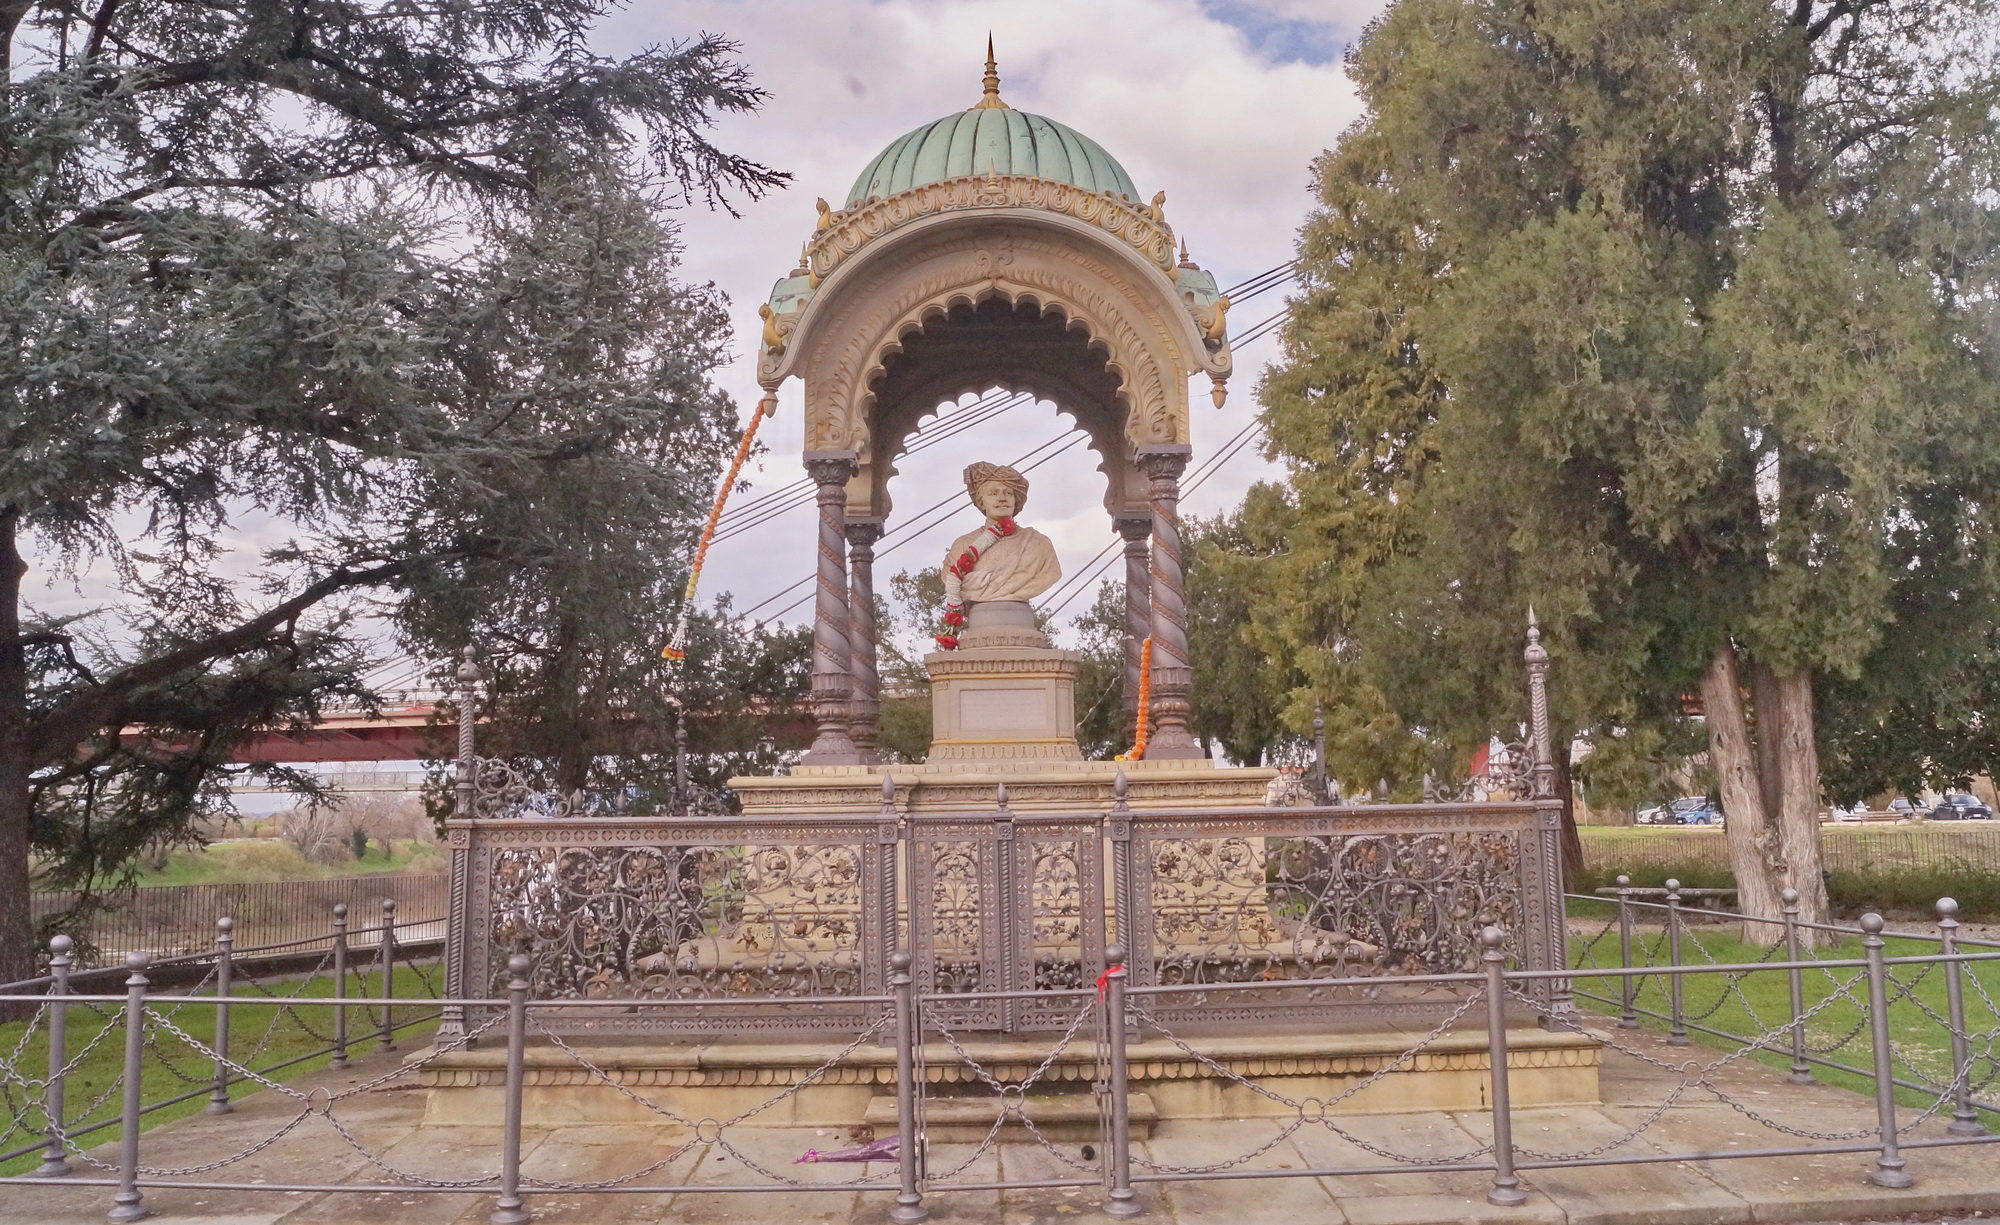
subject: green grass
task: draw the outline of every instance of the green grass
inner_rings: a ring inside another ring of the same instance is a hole
[[[1683,979],[1684,1015],[1692,1022],[1748,1040],[1763,1035],[1762,1026],[1777,1030],[1791,1021],[1788,976],[1783,970],[1761,970],[1745,974],[1732,987],[1726,974],[1688,975]],[[1899,998],[1897,982],[1890,982],[1889,1028],[1894,1052],[1930,1080],[1949,1083],[1952,1075],[1948,1032],[1912,1000]],[[1866,979],[1858,978],[1849,989],[1853,999],[1838,998],[1814,1014],[1813,1009],[1838,993],[1829,974],[1844,983],[1863,971],[1857,968],[1804,971],[1801,998],[1808,1013],[1807,1048],[1824,1047],[1849,1034],[1865,1016]],[[1783,959],[1782,951],[1767,957],[1767,948],[1741,942],[1736,926],[1695,919],[1683,933],[1683,964],[1737,964]],[[2000,1083],[1978,1087],[1995,1069],[1980,1035],[2000,1027],[2000,1016],[1969,980],[1964,987],[1966,1022],[1972,1045],[1974,1094],[1991,1100],[2000,1093]],[[1642,979],[1635,1004],[1662,1017],[1639,1015],[1643,1028],[1668,1033],[1670,1003],[1665,979],[1655,976]],[[1620,961],[1615,927],[1586,948],[1583,936],[1571,938],[1572,965],[1616,967]],[[1610,999],[1612,1004],[1579,997],[1578,1006],[1616,1017],[1620,979],[1586,975],[1574,979],[1574,989]],[[1913,997],[1941,1017],[1947,1016],[1944,966],[1932,966],[1917,983]],[[1634,932],[1634,962],[1664,965],[1670,960],[1664,933],[1656,928]],[[1839,1049],[1821,1056],[1862,1069],[1872,1068],[1871,1038],[1864,1027]],[[1873,1078],[1814,1065],[1813,1076],[1823,1083],[1872,1095]],[[1976,977],[1990,999],[2000,1002],[2000,961],[1964,963],[1965,978]],[[1790,1067],[1790,1039],[1780,1036],[1750,1058],[1781,1071]],[[1884,954],[1890,957],[1936,953],[1936,941],[1889,939]],[[1857,936],[1811,954],[1825,960],[1860,959],[1865,952]],[[1615,914],[1610,904],[1572,902],[1571,917],[1603,923]],[[1703,1033],[1690,1027],[1691,1042],[1716,1051],[1736,1051],[1747,1043]],[[1899,1088],[1896,1097],[1903,1106],[1928,1107],[1936,1096]],[[1910,983],[1925,966],[1888,966],[1892,979]],[[2000,1113],[1981,1112],[1989,1131],[2000,1130]],[[1920,1079],[1899,1063],[1893,1075],[1906,1080]]]
[[[197,849],[174,851],[160,870],[141,870],[135,881],[141,887],[309,879],[391,872],[428,867],[441,870],[445,860],[436,845],[412,839],[396,840],[388,852],[379,839],[371,841],[367,854],[359,858],[349,857],[332,864],[313,863],[288,844],[275,839],[240,839],[216,843]]]
[[[73,1061],[109,1023],[110,1029],[67,1078],[65,1106],[73,1129],[118,1116],[123,1092],[114,1092],[87,1118],[77,1116],[113,1084],[123,1064],[122,1005],[99,1004],[111,1020],[80,1004],[71,1004],[65,1034],[68,1058]],[[258,1071],[328,1045],[306,1027],[330,1038],[333,1026],[333,1007],[305,1005],[287,1013],[274,1007],[243,1005],[230,1009],[231,1057]],[[143,1099],[148,1105],[202,1087],[197,1097],[143,1115],[143,1130],[204,1110],[213,1071],[212,1060],[162,1029],[144,1059]],[[47,1073],[47,1031],[39,1027],[19,1051],[29,1021],[0,1024],[0,1058],[19,1062],[19,1075],[38,1078]],[[351,1055],[367,1054],[377,1042],[380,1009],[349,1008],[348,1027]],[[215,1041],[214,1009],[190,1003],[173,1016],[174,1023],[202,1043]],[[305,982],[277,980],[264,984],[272,994],[306,999],[331,997],[334,985],[327,976]],[[414,966],[401,965],[393,976],[396,996],[413,999],[432,992]],[[24,1107],[18,1083],[0,1097],[0,1133],[8,1130]],[[332,1056],[322,1053],[267,1075],[279,1082],[326,1067]],[[381,975],[350,974],[348,995],[380,994]],[[28,1173],[40,1162],[37,1154],[0,1162],[0,1175]],[[397,1042],[406,1049],[436,1026],[432,1018],[398,1032]],[[119,1132],[115,1125],[77,1138],[85,1149],[114,1139]],[[0,1153],[31,1143],[33,1137],[17,1131],[0,1144]],[[262,1087],[248,1080],[231,1085],[230,1096],[237,1099]],[[398,1025],[429,1010],[398,1007],[394,1019]],[[238,998],[262,998],[261,993],[240,983],[231,994]],[[27,1113],[29,1127],[41,1127],[39,1101]],[[427,966],[432,981],[442,972]],[[165,1014],[173,1005],[162,1005],[155,1010]]]
[[[1872,910],[1930,916],[1937,898],[1950,897],[1958,901],[1962,919],[2000,921],[2000,823],[1964,822],[1903,825],[1823,825],[1821,846],[1830,875],[1829,892],[1835,908],[1849,914]],[[1583,827],[1585,867],[1576,883],[1580,893],[1614,885],[1617,874],[1627,874],[1635,886],[1658,888],[1670,877],[1689,887],[1716,888],[1734,887],[1724,832],[1716,829],[1664,827]]]

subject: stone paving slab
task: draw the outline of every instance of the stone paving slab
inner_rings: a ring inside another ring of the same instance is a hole
[[[1488,1175],[1434,1171],[1394,1172],[1386,1152],[1437,1162],[1476,1153],[1488,1142],[1491,1118],[1483,1112],[1338,1116],[1326,1123],[1294,1120],[1166,1121],[1134,1150],[1140,1164],[1270,1171],[1349,1168],[1358,1172],[1334,1176],[1141,1183],[1142,1220],[1175,1225],[1740,1225],[1763,1222],[1904,1220],[1932,1225],[2000,1218],[2000,1147],[1905,1150],[1915,1189],[1892,1192],[1867,1183],[1872,1153],[1678,1162],[1524,1171],[1527,1204],[1507,1209],[1487,1204]],[[635,1182],[680,1187],[766,1181],[748,1162],[807,1184],[844,1184],[873,1173],[887,1175],[867,1190],[850,1187],[744,1194],[685,1191],[610,1195],[528,1191],[536,1222],[631,1222],[635,1225],[881,1225],[893,1198],[893,1166],[792,1163],[799,1152],[853,1142],[836,1128],[738,1128],[723,1145],[696,1142],[685,1128],[623,1125],[529,1129],[523,1138],[525,1176],[572,1181],[619,1179],[685,1149]],[[1689,1093],[1636,1137],[1626,1137],[1677,1085],[1679,1064],[1719,1058],[1701,1047],[1671,1047],[1646,1032],[1614,1031],[1631,1054],[1608,1053],[1604,1074],[1605,1105],[1516,1111],[1516,1146],[1542,1152],[1672,1155],[1782,1146],[1793,1139],[1702,1092]],[[238,1225],[483,1225],[494,1201],[491,1192],[260,1192],[154,1188],[144,1198],[160,1219]],[[335,1111],[344,1128],[383,1163],[436,1178],[480,1178],[498,1167],[498,1127],[424,1125],[422,1093],[386,1087],[340,1101]],[[202,1178],[267,1183],[377,1184],[389,1177],[314,1114],[276,1144]],[[196,1166],[252,1145],[298,1113],[298,1100],[268,1091],[240,1100],[234,1114],[183,1118],[145,1133],[141,1160],[153,1166]],[[1746,1106],[1782,1126],[1830,1133],[1873,1124],[1873,1100],[1828,1086],[1787,1086],[1778,1073],[1746,1061],[1719,1070],[1714,1079]],[[1102,1219],[1100,1187],[935,1192],[926,1200],[938,1225],[1040,1225]],[[934,1144],[929,1165],[936,1175],[973,1158],[956,1182],[1078,1177],[1067,1161],[1090,1162],[1081,1143],[1006,1143],[977,1154],[975,1144]],[[35,1188],[0,1185],[0,1225],[96,1225],[110,1204],[110,1187]],[[341,1092],[389,1069],[395,1056],[374,1056],[343,1072],[317,1072],[293,1085]],[[1931,1119],[1915,1135],[1942,1135],[1942,1125]],[[102,1162],[115,1155],[108,1144],[92,1152]],[[104,1176],[78,1161],[79,1176]]]

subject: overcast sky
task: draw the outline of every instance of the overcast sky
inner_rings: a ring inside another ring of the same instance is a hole
[[[1373,0],[640,0],[602,23],[597,49],[615,56],[713,31],[733,38],[770,102],[761,112],[724,120],[717,143],[794,175],[793,186],[757,202],[738,202],[739,217],[697,208],[682,214],[687,280],[712,281],[728,295],[736,329],[735,362],[718,376],[746,415],[759,398],[753,350],[762,330],[755,309],[792,266],[815,221],[816,196],[840,206],[859,171],[893,139],[978,100],[987,33],[994,39],[1006,101],[1065,123],[1094,138],[1124,165],[1144,198],[1164,189],[1168,222],[1225,287],[1286,262],[1309,206],[1309,162],[1358,115],[1358,106],[1340,67],[1341,52],[1382,5]],[[895,573],[937,564],[951,539],[977,523],[958,473],[972,461],[1010,462],[1064,435],[1069,423],[1046,404],[1030,403],[908,459],[891,489],[899,515],[936,526],[898,542],[896,519],[876,570],[883,591]],[[790,621],[810,620],[809,585],[772,600],[811,572],[816,524],[808,504],[716,545],[705,568],[703,599],[730,592],[736,608]],[[1102,508],[1103,480],[1080,436],[1028,473],[1033,487],[1023,520],[1052,536],[1067,576],[1081,574],[1115,538]],[[1205,375],[1190,392],[1195,471],[1252,423],[1259,374],[1276,349],[1270,337],[1238,349],[1228,406],[1212,409]],[[769,450],[751,466],[738,505],[803,478],[800,384],[785,386],[780,414],[759,431]],[[1186,512],[1207,515],[1233,507],[1250,484],[1271,471],[1255,445],[1245,445],[1183,502]],[[38,566],[38,606],[50,613],[73,613],[106,602],[108,576],[101,565],[74,584]],[[223,570],[254,571],[258,549],[290,534],[284,524],[247,515],[234,525],[236,554]],[[1281,286],[1232,312],[1231,331],[1238,337],[1283,306]],[[1063,623],[1087,607],[1096,584],[1083,584],[1063,613]],[[962,512],[925,517],[909,514],[955,496]]]
[[[815,196],[840,206],[861,167],[896,137],[978,100],[987,32],[994,40],[1006,102],[1063,122],[1094,138],[1125,166],[1144,198],[1165,189],[1167,219],[1224,287],[1289,260],[1298,226],[1310,206],[1309,163],[1359,112],[1339,55],[1381,6],[1369,0],[1009,0],[1004,3],[942,0],[701,0],[636,4],[604,23],[600,48],[615,54],[709,30],[733,37],[771,101],[761,113],[725,122],[720,143],[795,175],[793,188],[741,208],[741,219],[696,211],[685,216],[687,276],[716,282],[730,297],[739,359],[721,378],[747,413],[758,396],[753,349],[760,332],[756,307],[791,266],[814,221]],[[1068,422],[1045,404],[1023,406],[911,458],[892,489],[898,511],[927,507],[959,490],[959,470],[976,459],[1007,463],[1063,432]],[[732,591],[738,610],[753,607],[810,573],[815,519],[804,506],[714,547],[704,574],[705,595]],[[1113,540],[1092,453],[1078,444],[1035,469],[1025,521],[1053,536],[1066,573],[1075,573]],[[1212,409],[1205,377],[1191,394],[1196,465],[1251,423],[1257,376],[1276,348],[1270,338],[1240,350],[1228,406]],[[785,387],[780,414],[759,432],[770,449],[753,472],[745,501],[802,478],[799,382]],[[882,557],[876,569],[883,587],[896,571],[937,564],[951,538],[977,523],[969,507]],[[1208,515],[1231,506],[1268,467],[1248,446],[1189,497],[1187,510]],[[1245,304],[1230,320],[1238,336],[1283,305],[1274,291]],[[760,611],[809,619],[804,586]],[[1086,592],[1064,614],[1082,611]]]

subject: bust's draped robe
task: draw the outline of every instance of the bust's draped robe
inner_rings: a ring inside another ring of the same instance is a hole
[[[961,595],[968,603],[992,601],[1029,600],[1049,590],[1061,578],[1061,569],[1051,540],[1033,528],[1018,527],[1013,535],[1002,538],[981,553],[970,573],[961,578]],[[981,533],[976,530],[955,539],[945,559],[947,566],[972,544]]]

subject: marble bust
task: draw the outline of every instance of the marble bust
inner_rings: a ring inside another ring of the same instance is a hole
[[[955,539],[943,563],[947,571],[976,546],[976,561],[959,579],[960,596],[968,604],[1002,601],[1027,601],[1047,591],[1059,581],[1062,572],[1052,543],[1042,532],[1013,523],[1025,502],[1028,480],[1013,468],[978,462],[964,469],[964,480],[971,500],[986,518],[981,527]]]

